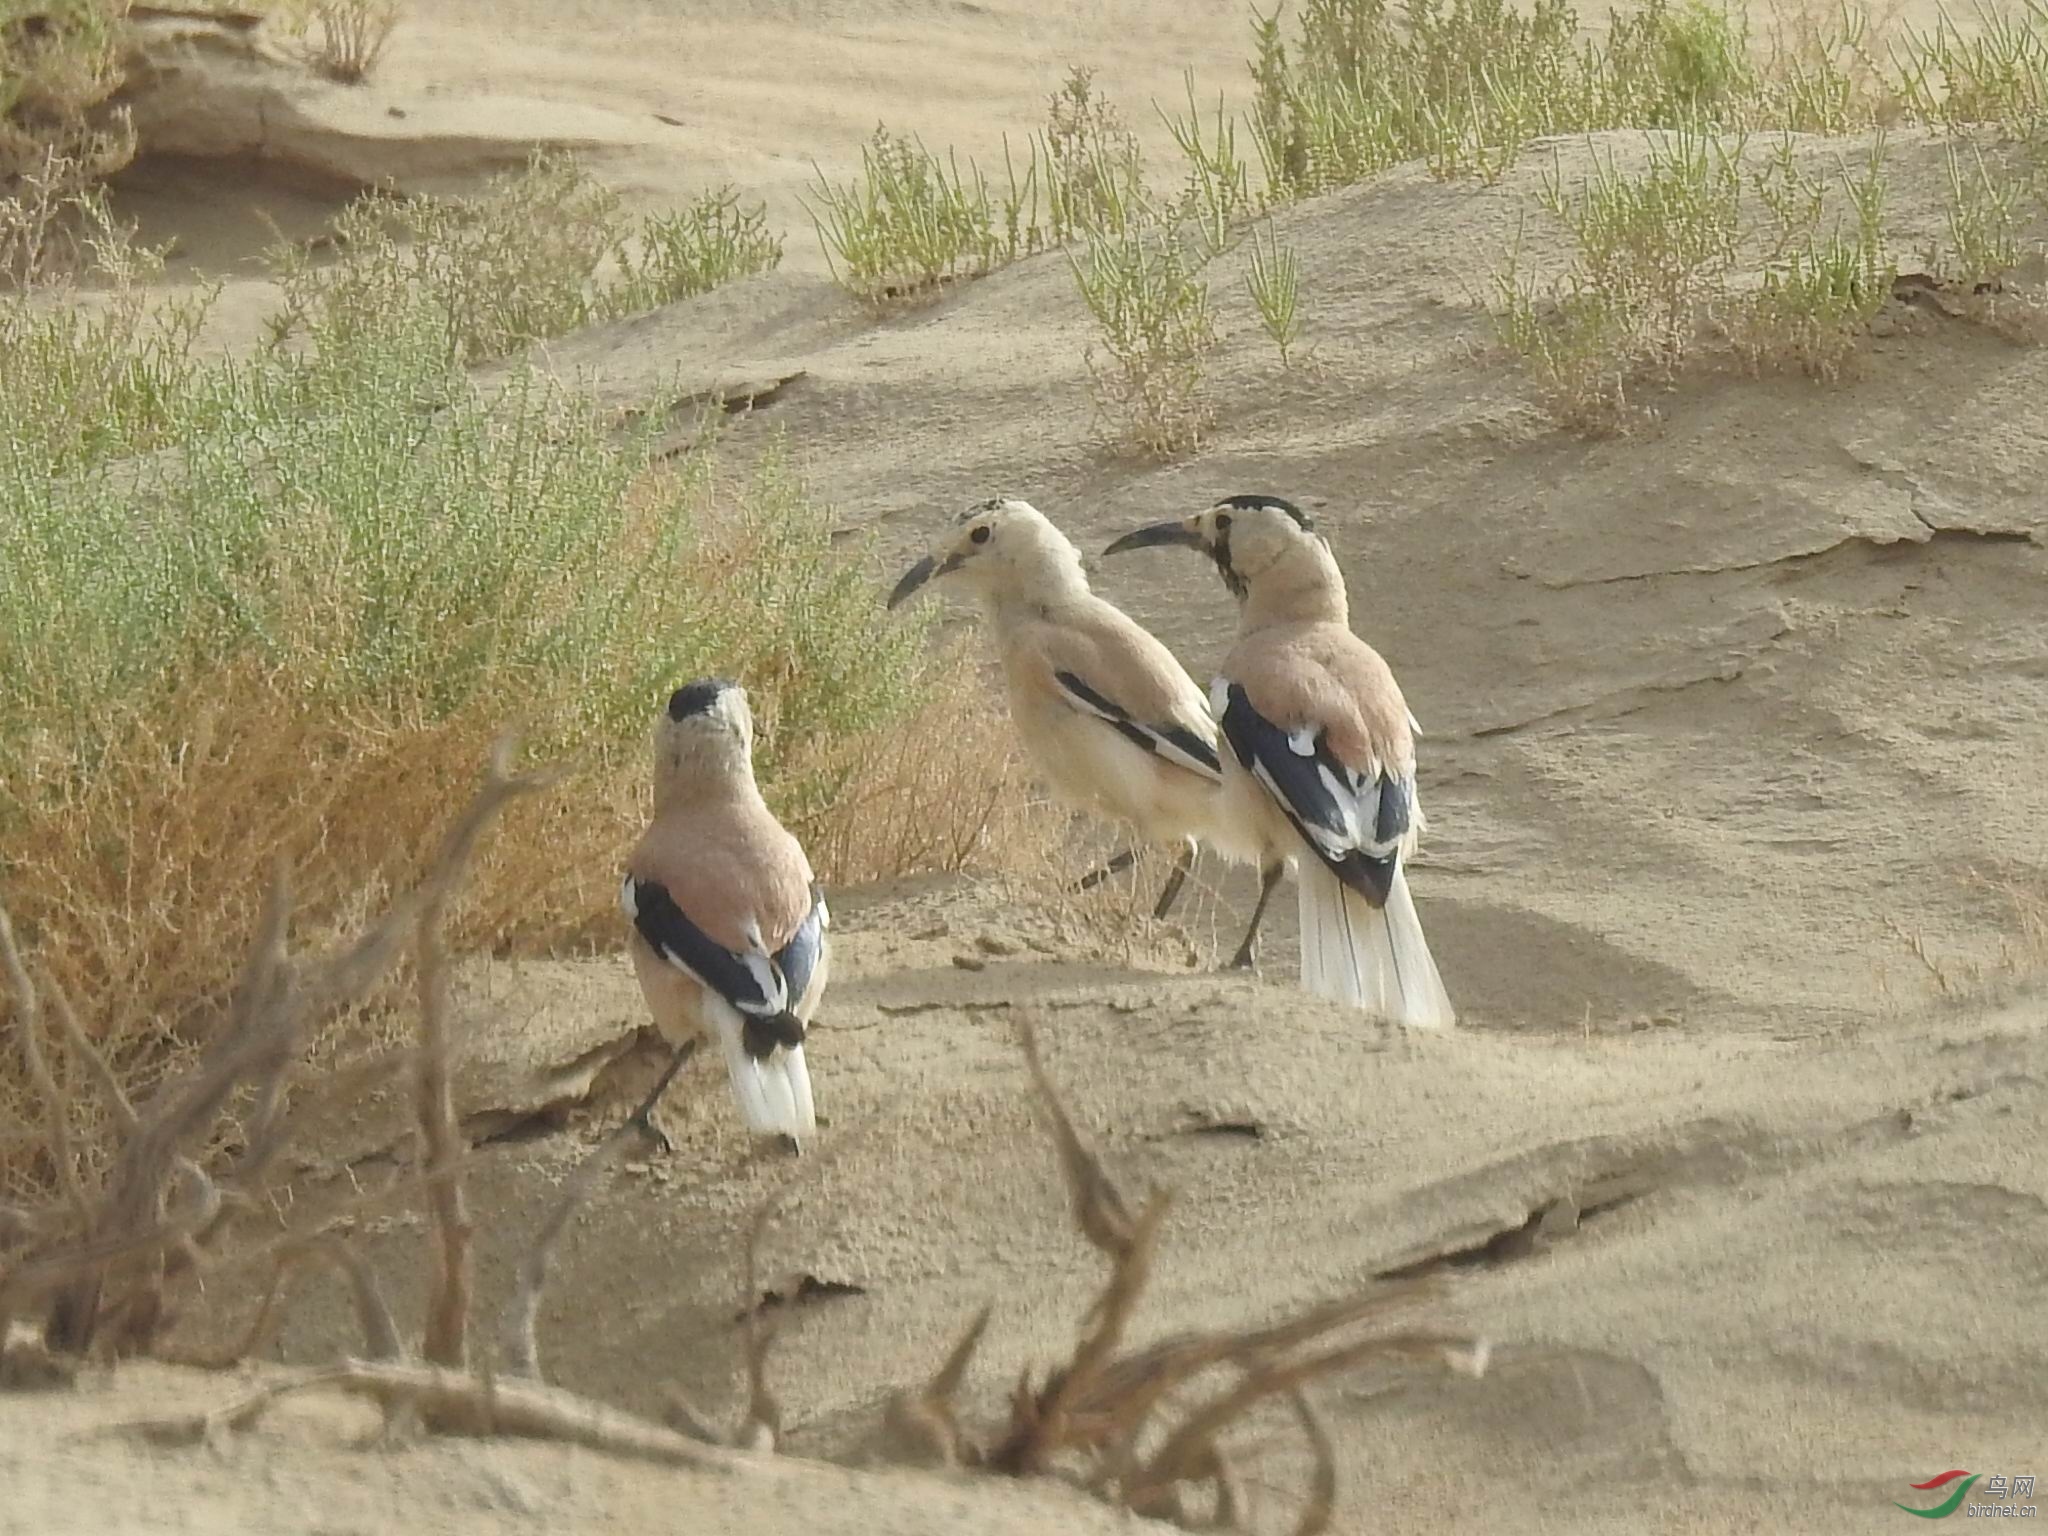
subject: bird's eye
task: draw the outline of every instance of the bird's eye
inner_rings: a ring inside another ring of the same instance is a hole
[[[986,525],[981,525],[974,528],[970,535],[971,542],[976,545],[981,545],[987,543],[990,537],[990,528]]]
[[[1215,517],[1214,527],[1218,533],[1228,532],[1232,524],[1231,514],[1226,513],[1220,513]]]

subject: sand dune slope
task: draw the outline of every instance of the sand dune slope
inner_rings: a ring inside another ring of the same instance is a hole
[[[668,1381],[719,1412],[735,1402],[738,1243],[754,1204],[778,1191],[785,1210],[766,1245],[764,1283],[786,1294],[807,1274],[813,1295],[788,1312],[773,1371],[797,1453],[854,1454],[889,1389],[928,1374],[951,1334],[986,1300],[996,1316],[967,1398],[991,1419],[1019,1368],[1058,1358],[1101,1273],[1071,1230],[1011,1033],[1028,1010],[1080,1122],[1126,1181],[1168,1184],[1178,1201],[1139,1335],[1269,1320],[1284,1308],[1432,1264],[1452,1283],[1446,1318],[1496,1342],[1489,1377],[1339,1378],[1320,1392],[1341,1454],[1351,1529],[1424,1530],[1455,1515],[1537,1530],[1876,1528],[1906,1486],[1952,1464],[2022,1469],[2037,1452],[2046,1359],[2023,1320],[2037,1309],[2048,1242],[2048,1176],[2037,1137],[2047,1073],[2037,1000],[1943,1013],[1858,1039],[1785,1039],[1672,1025],[1587,1037],[1472,1031],[1396,1040],[1272,986],[1192,972],[1060,963],[1018,943],[1014,910],[965,890],[929,890],[855,906],[845,920],[848,976],[814,1051],[830,1146],[801,1163],[747,1151],[716,1077],[687,1079],[674,1104],[675,1157],[630,1160],[604,1182],[562,1249],[539,1331],[544,1360],[562,1384],[652,1413]],[[574,1531],[670,1506],[703,1529],[926,1531],[965,1514],[989,1531],[1111,1528],[1051,1494],[792,1472],[765,1507],[723,1483],[554,1449],[427,1447],[394,1456],[345,1448],[353,1415],[311,1406],[286,1414],[225,1460],[65,1436],[52,1466],[49,1433],[235,1390],[134,1368],[49,1414],[4,1401],[9,1486],[56,1471],[121,1486],[146,1468],[222,1518],[282,1531],[378,1529],[375,1509],[411,1507],[422,1530],[496,1529],[528,1517]],[[615,1117],[643,1070],[624,1061],[559,1131],[487,1145],[469,1189],[484,1236],[484,1315],[502,1303],[508,1268],[586,1142],[581,1127]],[[515,967],[478,980],[473,1019],[552,1054],[615,1038],[634,1005],[623,967]],[[377,1173],[388,1130],[366,1109],[300,1182],[307,1201]],[[307,1282],[282,1347],[310,1361],[355,1347],[342,1298],[326,1280]],[[361,1239],[405,1311],[416,1294],[417,1223],[374,1221]],[[469,1110],[511,1100],[507,1072],[483,1061],[465,1079]],[[331,1479],[344,1503],[308,1515],[302,1500]],[[1539,1223],[1562,1200],[1580,1213]]]

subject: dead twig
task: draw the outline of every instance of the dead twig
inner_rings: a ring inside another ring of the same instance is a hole
[[[289,1238],[277,1247],[271,1274],[256,1313],[239,1340],[222,1351],[174,1356],[173,1363],[204,1370],[221,1370],[235,1367],[268,1344],[282,1315],[279,1306],[290,1273],[309,1260],[322,1259],[341,1272],[348,1282],[357,1318],[364,1335],[366,1358],[383,1362],[403,1359],[402,1340],[375,1273],[366,1260],[335,1233],[327,1232]]]
[[[420,890],[395,902],[354,943],[314,964],[294,966],[286,947],[291,902],[282,868],[271,882],[253,941],[221,1027],[193,1070],[161,1091],[138,1113],[63,1001],[54,1004],[69,1047],[87,1064],[124,1139],[101,1194],[77,1242],[12,1268],[0,1282],[0,1310],[11,1310],[28,1297],[50,1295],[44,1333],[53,1350],[84,1354],[104,1331],[118,1351],[150,1349],[165,1323],[165,1292],[173,1279],[202,1267],[207,1247],[221,1239],[233,1210],[253,1208],[262,1177],[288,1139],[287,1090],[311,1019],[362,997],[394,962],[408,933],[417,929],[422,948],[423,1046],[417,1054],[430,1209],[437,1216],[441,1258],[428,1335],[439,1353],[459,1359],[467,1302],[467,1224],[459,1204],[460,1147],[447,1080],[444,956],[438,938],[443,909],[467,868],[482,831],[512,797],[543,788],[547,778],[512,776],[510,739],[497,744],[484,785],[448,834]],[[256,1095],[244,1150],[217,1184],[191,1161],[239,1089]],[[320,1248],[351,1275],[372,1349],[381,1351],[381,1297],[369,1307],[351,1257]],[[199,1192],[174,1216],[165,1209],[170,1187],[181,1178]]]
[[[963,1433],[956,1417],[955,1397],[992,1316],[992,1302],[981,1309],[930,1380],[918,1392],[900,1391],[892,1395],[884,1411],[883,1445],[899,1459],[914,1462],[932,1461],[944,1466],[979,1463],[983,1453]]]
[[[82,1224],[91,1222],[92,1208],[73,1149],[68,1104],[51,1071],[40,1042],[41,1018],[38,996],[22,959],[5,906],[0,904],[0,963],[16,1000],[15,1017],[20,1050],[31,1081],[44,1103],[48,1139],[47,1150],[64,1193]]]
[[[289,902],[281,873],[269,890],[257,936],[233,1000],[227,1027],[185,1080],[162,1091],[117,1155],[104,1201],[92,1219],[82,1252],[101,1250],[139,1262],[142,1271],[117,1309],[124,1320],[125,1341],[146,1348],[162,1315],[165,1247],[196,1235],[199,1229],[165,1224],[162,1217],[163,1192],[187,1145],[213,1124],[240,1081],[261,1067],[280,1074],[289,1066],[296,1019],[288,1005],[289,983],[284,944]],[[47,1335],[52,1348],[67,1353],[84,1353],[100,1329],[111,1260],[83,1267],[52,1303]],[[206,1218],[209,1224],[219,1212],[217,1198]]]
[[[416,1101],[427,1179],[428,1210],[433,1229],[435,1257],[422,1353],[429,1363],[454,1369],[466,1364],[471,1279],[468,1255],[474,1231],[466,1209],[460,1174],[466,1145],[460,1133],[453,1102],[448,1015],[447,955],[442,935],[447,903],[472,859],[480,835],[513,799],[546,788],[553,775],[516,776],[510,771],[516,744],[508,735],[494,744],[483,786],[446,837],[424,887],[418,916],[416,948],[420,1013]]]
[[[1043,1067],[1032,1022],[1020,1018],[1017,1034],[1054,1138],[1076,1225],[1089,1241],[1111,1259],[1111,1279],[1083,1321],[1088,1329],[1067,1365],[1053,1372],[1042,1389],[1033,1391],[1027,1377],[1015,1388],[1010,1429],[988,1457],[992,1468],[1014,1474],[1035,1474],[1048,1470],[1061,1448],[1077,1443],[1095,1444],[1101,1431],[1092,1416],[1076,1416],[1075,1406],[1090,1395],[1099,1374],[1110,1362],[1147,1283],[1170,1198],[1164,1191],[1155,1193],[1142,1212],[1133,1218],[1128,1201],[1075,1129],[1062,1100]]]
[[[1098,1374],[1089,1393],[1073,1406],[1078,1417],[1113,1428],[1106,1443],[1106,1478],[1118,1481],[1130,1476],[1137,1439],[1165,1398],[1205,1371],[1228,1364],[1244,1368],[1343,1329],[1368,1324],[1384,1329],[1408,1318],[1441,1293],[1431,1281],[1408,1281],[1324,1303],[1268,1328],[1241,1332],[1174,1335],[1123,1359]]]
[[[553,1250],[577,1209],[586,1201],[598,1178],[627,1138],[637,1130],[629,1121],[609,1134],[582,1162],[569,1180],[520,1264],[518,1287],[507,1309],[501,1332],[500,1353],[503,1372],[514,1379],[544,1380],[537,1343],[537,1316]]]
[[[454,1112],[446,1026],[446,959],[440,934],[422,913],[417,950],[420,1018],[420,1051],[416,1098],[424,1155],[427,1202],[433,1230],[434,1260],[423,1352],[430,1363],[458,1370],[467,1363],[466,1328],[470,1294],[469,1249],[473,1234],[457,1166],[464,1148]]]
[[[54,977],[46,977],[52,1011],[72,1055],[85,1063],[117,1132],[124,1138],[132,1136],[141,1125],[136,1111],[104,1055],[87,1037],[63,989]]]
[[[1249,1366],[1236,1384],[1189,1414],[1172,1431],[1142,1471],[1122,1485],[1125,1503],[1136,1513],[1158,1515],[1178,1506],[1173,1491],[1178,1484],[1213,1480],[1218,1463],[1217,1437],[1264,1399],[1298,1392],[1305,1382],[1390,1356],[1438,1354],[1459,1341],[1435,1335],[1375,1335],[1305,1359],[1278,1361]]]
[[[1033,1022],[1028,1018],[1018,1019],[1017,1033],[1040,1103],[1049,1124],[1059,1155],[1077,1226],[1092,1244],[1113,1259],[1123,1259],[1133,1240],[1139,1221],[1121,1192],[1079,1136],[1044,1067]]]
[[[388,1416],[407,1410],[448,1433],[525,1438],[571,1444],[633,1459],[715,1473],[761,1475],[777,1466],[773,1459],[748,1457],[702,1443],[632,1415],[540,1383],[494,1381],[427,1365],[346,1361],[337,1366],[272,1382],[230,1403],[207,1412],[126,1422],[108,1428],[159,1444],[184,1445],[209,1442],[224,1432],[249,1428],[278,1400],[307,1391],[334,1390],[376,1402]]]
[[[190,1236],[211,1221],[220,1208],[218,1187],[194,1162],[182,1158],[177,1161],[196,1191],[187,1214],[159,1221],[138,1231],[108,1234],[15,1267],[0,1284],[0,1311],[16,1310],[22,1304],[76,1284],[81,1278],[103,1274],[112,1264],[138,1256],[157,1255]],[[51,1347],[70,1354],[56,1342]]]
[[[753,1213],[744,1247],[742,1313],[744,1363],[748,1384],[748,1403],[735,1429],[723,1430],[696,1407],[679,1388],[667,1388],[668,1420],[673,1427],[702,1443],[752,1452],[774,1452],[781,1434],[782,1408],[767,1386],[766,1363],[780,1324],[776,1318],[762,1314],[757,1249],[775,1212],[776,1198],[770,1195]]]
[[[1054,1142],[1076,1229],[1109,1260],[1110,1278],[1087,1315],[1072,1357],[1035,1388],[1028,1372],[1012,1391],[1009,1420],[986,1454],[959,1429],[952,1400],[988,1319],[984,1310],[925,1389],[892,1397],[881,1426],[881,1444],[900,1459],[967,1464],[1015,1476],[1079,1467],[1083,1485],[1141,1515],[1172,1520],[1191,1528],[1243,1529],[1250,1516],[1246,1483],[1221,1438],[1263,1402],[1283,1397],[1291,1404],[1314,1461],[1296,1536],[1323,1536],[1333,1521],[1337,1489],[1335,1456],[1325,1429],[1303,1392],[1308,1382],[1340,1371],[1402,1359],[1431,1359],[1477,1376],[1485,1370],[1487,1346],[1414,1326],[1416,1310],[1440,1295],[1434,1281],[1405,1282],[1322,1303],[1271,1326],[1234,1332],[1180,1334],[1119,1358],[1117,1351],[1151,1274],[1170,1195],[1156,1190],[1137,1214],[1079,1132],[1041,1060],[1031,1023],[1019,1022],[1019,1041]],[[1217,1368],[1235,1372],[1235,1381],[1163,1427],[1157,1421],[1170,1398]],[[1191,1512],[1189,1493],[1207,1488],[1206,1513]]]

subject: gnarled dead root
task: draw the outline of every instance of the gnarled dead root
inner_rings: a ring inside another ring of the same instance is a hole
[[[1248,1516],[1245,1494],[1222,1437],[1266,1402],[1288,1403],[1314,1463],[1295,1529],[1302,1536],[1329,1529],[1338,1492],[1334,1450],[1305,1390],[1315,1380],[1341,1372],[1405,1361],[1433,1362],[1476,1374],[1484,1369],[1485,1345],[1415,1325],[1440,1303],[1440,1292],[1428,1282],[1403,1282],[1319,1304],[1275,1325],[1232,1333],[1177,1335],[1126,1355],[1117,1352],[1151,1275],[1169,1195],[1155,1190],[1137,1210],[1082,1139],[1045,1069],[1031,1023],[1019,1024],[1020,1043],[1052,1135],[1078,1232],[1110,1261],[1110,1278],[1082,1321],[1082,1334],[1073,1355],[1035,1386],[1028,1373],[1014,1388],[1007,1422],[981,1442],[960,1429],[952,1402],[989,1314],[981,1314],[926,1388],[891,1400],[882,1443],[904,1459],[935,1460],[1019,1476],[1061,1471],[1135,1512],[1200,1528],[1244,1529]],[[1177,1397],[1219,1369],[1235,1378],[1192,1406],[1174,1409]]]

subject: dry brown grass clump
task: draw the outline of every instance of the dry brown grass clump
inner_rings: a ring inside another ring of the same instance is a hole
[[[990,700],[986,679],[967,645],[957,642],[933,654],[919,704],[900,722],[845,738],[816,740],[796,747],[792,767],[799,778],[835,786],[829,800],[789,812],[784,818],[823,877],[839,885],[865,884],[917,871],[1010,870],[1026,867],[1040,852],[1048,824],[1025,800],[1026,772],[1006,716]]]
[[[142,1099],[217,1044],[229,1004],[228,959],[262,932],[264,895],[248,881],[251,868],[292,868],[303,936],[332,936],[356,927],[378,904],[423,879],[445,804],[458,798],[495,733],[481,706],[440,722],[340,715],[254,666],[236,666],[190,681],[165,696],[161,716],[133,721],[120,752],[103,758],[96,774],[47,779],[30,806],[12,805],[9,896],[42,977],[82,1005],[83,1029],[125,1092]],[[507,836],[479,857],[449,930],[463,947],[512,945],[531,935],[598,929],[615,885],[613,854],[626,837],[632,799],[626,783],[588,774],[510,807]],[[87,1164],[104,1169],[115,1133],[103,1106],[71,1086],[70,1111]],[[44,1148],[0,1146],[0,1193],[24,1194],[49,1183]],[[10,1061],[0,1063],[0,1108],[28,1123],[35,1090]],[[388,985],[367,987],[357,1003],[389,1005]]]
[[[436,828],[497,732],[488,698],[439,721],[409,715],[341,714],[284,679],[244,664],[192,679],[163,696],[159,712],[134,720],[94,774],[53,776],[0,793],[0,811],[11,828],[7,893],[39,971],[71,998],[87,999],[83,1027],[126,1092],[141,1097],[211,1043],[227,1002],[227,960],[260,930],[263,899],[246,872],[281,864],[294,870],[297,904],[309,933],[340,933],[423,876]],[[827,885],[1014,862],[1039,829],[1025,810],[1007,740],[959,657],[941,655],[925,678],[924,703],[906,720],[843,739],[822,733],[794,742],[782,780],[797,805],[787,816]],[[638,755],[585,757],[548,788],[505,808],[505,835],[479,854],[446,924],[457,950],[530,951],[609,942],[615,928],[617,866],[643,815],[646,773]],[[49,1169],[38,1145],[0,1139],[0,1197],[48,1187]],[[32,1125],[36,1089],[13,1061],[0,1060],[0,1121]],[[102,1106],[74,1096],[76,1131],[91,1163],[104,1163],[110,1126]],[[385,1010],[393,1000],[387,987],[360,1000]]]
[[[289,1088],[319,1022],[363,998],[413,937],[420,996],[418,1049],[410,1055],[417,1077],[426,1191],[440,1253],[426,1350],[437,1363],[460,1364],[459,1325],[468,1293],[467,1222],[460,1203],[457,1137],[447,1087],[445,908],[474,857],[479,837],[508,803],[544,788],[544,781],[511,773],[512,747],[506,741],[493,749],[486,782],[443,838],[423,880],[348,943],[318,958],[295,956],[289,947],[291,904],[282,873],[266,895],[255,939],[203,1057],[138,1104],[79,1025],[65,988],[31,976],[4,913],[0,911],[0,959],[12,998],[13,1035],[36,1091],[57,1200],[6,1205],[5,1269],[0,1269],[0,1345],[12,1354],[14,1319],[32,1319],[50,1357],[149,1352],[247,1213],[266,1209],[267,1177],[290,1137]],[[96,1094],[118,1150],[104,1167],[81,1154],[71,1129],[73,1091]],[[85,1079],[87,1090],[62,1087],[45,1039],[44,1000],[64,1041],[65,1076]],[[371,1283],[359,1285],[374,1346],[392,1335]],[[321,1233],[293,1233],[286,1242],[312,1253],[324,1245]]]

